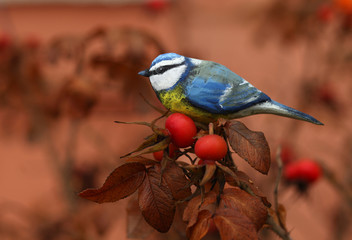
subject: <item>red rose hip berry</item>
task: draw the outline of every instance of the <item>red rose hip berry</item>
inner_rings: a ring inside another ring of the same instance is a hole
[[[205,162],[210,160],[212,161],[216,161],[220,160],[226,156],[227,150],[227,146],[226,142],[221,136],[213,134],[214,135],[207,135],[200,138],[198,140],[195,145],[195,152],[197,156]]]
[[[178,151],[178,147],[177,147],[172,143],[170,143],[169,146],[168,150],[169,152],[169,157],[172,158],[175,156],[177,149]],[[160,151],[154,152],[153,155],[155,160],[160,161],[162,160],[164,153],[164,151],[162,150]]]
[[[180,148],[184,148],[190,146],[194,143],[195,139],[193,138],[195,137],[197,133],[197,129],[193,120],[187,116],[183,114],[179,113],[172,113],[167,119],[165,123],[165,127],[167,128],[170,133],[172,141],[176,146]]]

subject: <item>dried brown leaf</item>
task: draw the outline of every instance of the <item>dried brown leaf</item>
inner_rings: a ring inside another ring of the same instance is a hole
[[[197,218],[197,222],[191,227],[188,227],[186,231],[187,237],[191,240],[200,240],[207,234],[212,216],[212,214],[210,211],[206,210],[201,210],[198,214]]]
[[[218,167],[224,172],[228,175],[233,178],[233,180],[237,179],[237,177],[235,173],[235,170],[232,169],[228,167],[221,164],[220,162],[216,161],[215,163],[217,166]]]
[[[188,197],[192,194],[189,184],[189,181],[187,180],[183,171],[175,162],[169,162],[166,167],[162,175],[162,181],[165,181],[171,191],[172,195],[175,200],[182,200]],[[157,170],[161,172],[161,169]]]
[[[235,187],[236,188],[231,188],[225,189],[222,195],[221,194],[221,199],[219,209],[227,209],[228,211],[232,211],[232,208],[236,212],[240,212],[244,216],[248,218],[254,225],[257,231],[262,227],[266,220],[267,216],[267,209],[258,197],[253,196],[239,188]]]
[[[171,141],[171,138],[169,137],[167,137],[157,142],[153,145],[149,146],[144,147],[146,148],[140,149],[138,147],[138,149],[127,154],[121,157],[122,158],[123,158],[139,151],[140,152],[132,157],[134,157],[139,156],[143,154],[151,153],[163,150],[168,147]]]
[[[237,187],[235,188],[225,189],[221,195],[221,199],[219,204],[217,207],[216,200],[218,195],[219,194],[213,191],[206,194],[203,203],[200,195],[192,199],[188,204],[184,212],[183,219],[188,222],[186,233],[189,238],[193,240],[202,239],[206,234],[209,228],[210,222],[213,220],[220,234],[222,240],[239,239],[247,240],[258,239],[257,233],[264,224],[267,217],[267,210],[259,198],[251,195]]]
[[[160,164],[160,162],[152,159],[147,158],[140,156],[135,156],[137,157],[132,157],[125,159],[125,162],[135,162],[140,163],[144,165],[151,165]]]
[[[234,240],[232,239],[241,240],[249,240],[258,239],[257,232],[254,225],[249,218],[244,215],[237,209],[225,210],[227,209],[220,209],[214,217],[214,221],[215,225],[219,231],[222,240]]]
[[[173,198],[172,193],[169,187],[165,181],[161,181],[161,173],[153,167],[148,169],[145,179],[143,183],[139,189],[139,206],[146,221],[154,228],[160,232],[167,232],[171,226],[175,213],[175,202]]]
[[[145,220],[139,208],[138,199],[136,195],[133,195],[130,199],[127,206],[127,237],[130,238],[134,238],[145,239],[154,231],[155,231]]]
[[[153,135],[148,136],[143,143],[134,150],[133,151],[126,154],[120,157],[123,158],[129,156],[134,153],[141,151],[156,144],[158,141],[158,136],[155,134],[151,134]]]
[[[148,136],[145,138],[144,139],[145,141],[135,150],[138,151],[142,150],[144,149],[155,144],[157,141],[158,143],[158,135],[154,133],[153,134]]]
[[[97,189],[88,189],[80,193],[79,196],[81,197],[98,203],[111,202],[117,201],[126,197],[130,195],[138,189],[141,185],[145,177],[145,166],[140,163],[135,162],[124,164],[114,170],[107,178],[104,183],[102,187]]]
[[[247,174],[241,171],[236,171],[235,176],[231,175],[226,175],[226,182],[232,186],[239,187],[247,192],[260,198],[266,207],[271,207],[271,203],[269,202],[264,194],[258,187],[254,185],[254,183]]]
[[[210,181],[212,177],[213,177],[217,167],[215,164],[206,164],[205,167],[205,171],[202,179],[200,183],[198,184],[201,186],[205,185],[206,183]]]
[[[236,187],[236,188],[225,189],[222,195],[219,207],[214,216],[214,222],[220,234],[222,240],[233,240],[231,239],[247,240],[258,239],[257,231],[262,227],[266,220],[267,216],[267,211],[265,207],[259,199]]]
[[[238,121],[233,120],[226,122],[225,129],[226,133],[229,139],[229,142],[232,148],[240,157],[244,159],[255,169],[263,174],[267,174],[270,168],[271,159],[269,146],[263,133],[259,132],[255,132],[250,130],[242,123]]]
[[[202,199],[201,195],[197,195],[199,196],[193,198],[188,202],[187,206],[184,211],[183,216],[183,220],[188,223],[187,228],[191,228],[194,224],[196,224],[198,217],[198,213],[203,210],[207,210],[212,213],[214,213],[215,212],[217,195],[218,194],[213,191],[206,193],[202,203]]]

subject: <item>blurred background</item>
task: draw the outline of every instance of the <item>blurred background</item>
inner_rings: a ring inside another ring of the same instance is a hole
[[[132,226],[144,224],[130,203],[133,197],[115,203],[100,205],[78,198],[77,193],[88,187],[98,187],[115,167],[122,163],[121,156],[135,149],[150,132],[149,128],[115,124],[113,120],[126,121],[151,121],[160,115],[147,104],[144,98],[154,105],[160,106],[147,80],[136,74],[147,67],[156,56],[165,52],[174,52],[191,57],[215,61],[228,67],[277,101],[308,113],[324,123],[324,127],[271,115],[258,115],[241,119],[250,129],[264,133],[270,145],[273,159],[278,146],[283,146],[283,161],[297,161],[303,158],[319,162],[324,170],[324,176],[303,192],[283,182],[280,187],[279,200],[286,206],[287,224],[293,239],[351,239],[352,229],[352,107],[352,0],[257,0],[251,1],[169,0],[0,0],[0,239],[124,239],[128,237],[150,239],[185,239],[183,231],[172,229],[166,236],[150,230],[139,234]],[[277,168],[274,161],[269,176],[261,176],[236,156],[241,169],[250,175],[271,200]],[[264,232],[261,239],[279,239]]]

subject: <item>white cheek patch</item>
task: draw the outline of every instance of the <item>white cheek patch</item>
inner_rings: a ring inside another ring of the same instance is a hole
[[[160,62],[159,62],[150,68],[149,71],[152,71],[160,67],[161,66],[173,65],[178,64],[180,64],[186,59],[183,56],[169,60],[164,60]]]
[[[173,68],[167,71],[162,74],[158,75],[154,75],[150,77],[150,80],[153,88],[157,91],[168,89],[174,86],[180,79],[182,75],[185,71],[186,70],[186,66],[184,65],[180,65],[180,66]]]

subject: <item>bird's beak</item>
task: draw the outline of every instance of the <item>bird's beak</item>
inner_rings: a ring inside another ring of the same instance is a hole
[[[150,75],[149,69],[145,69],[147,70],[140,71],[138,74],[146,77],[149,77]]]

